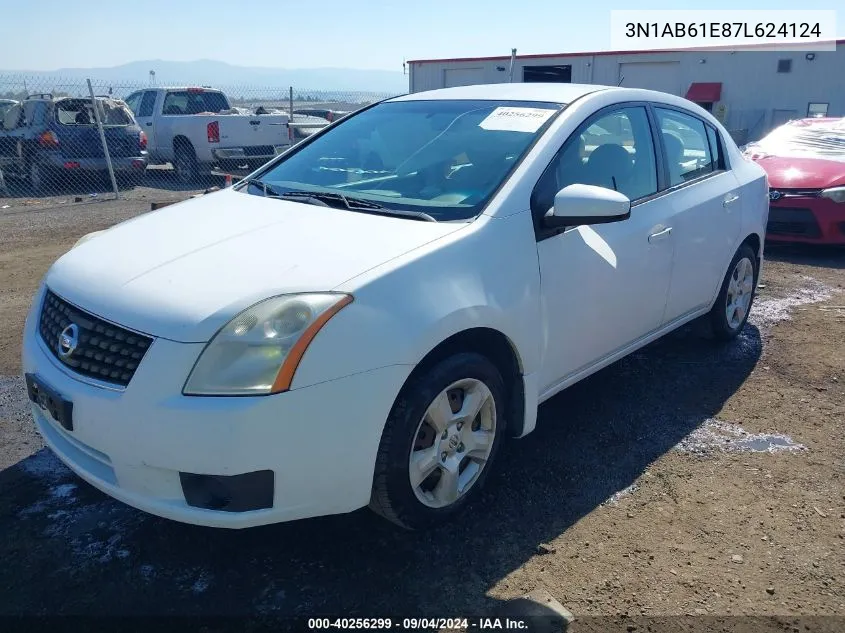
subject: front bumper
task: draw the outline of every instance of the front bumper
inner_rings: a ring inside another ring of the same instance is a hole
[[[101,491],[136,508],[177,521],[215,527],[239,528],[356,510],[369,502],[376,454],[384,424],[394,400],[410,369],[403,366],[385,367],[267,397],[185,397],[180,390],[203,345],[178,343],[156,338],[126,389],[110,389],[80,380],[51,355],[35,329],[36,314],[31,314],[24,330],[23,371],[34,375],[73,404],[73,431],[67,431],[38,405],[31,404],[35,424],[47,444],[68,467]],[[201,501],[216,484],[238,497],[225,510]],[[246,496],[270,500],[251,505]]]
[[[832,244],[845,244],[845,204],[835,202],[826,198],[807,196],[787,197],[771,202],[766,237],[767,241],[782,242]]]

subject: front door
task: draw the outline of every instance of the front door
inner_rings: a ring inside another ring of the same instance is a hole
[[[580,183],[602,186],[618,190],[633,200],[630,219],[614,223],[567,228],[564,233],[547,235],[538,229],[538,250],[541,279],[544,348],[545,352],[541,377],[541,394],[574,379],[601,361],[662,326],[669,287],[675,243],[672,231],[673,208],[663,198],[649,199],[658,189],[655,147],[646,109],[642,105],[618,106],[594,115],[568,139],[539,181],[532,197],[532,212],[539,218],[552,206],[555,193],[569,184]]]
[[[150,154],[156,154],[155,129],[153,119],[154,108],[157,92],[149,90],[132,94],[126,101],[132,111],[138,124],[147,136],[147,147]]]

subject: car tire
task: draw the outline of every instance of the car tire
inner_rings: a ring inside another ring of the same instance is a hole
[[[55,179],[49,168],[45,166],[36,160],[33,160],[28,167],[28,179],[32,192],[36,195],[43,195],[49,192],[53,187]]]
[[[184,185],[189,185],[197,182],[199,178],[199,165],[194,151],[192,147],[185,145],[181,145],[176,148],[174,160],[174,167],[178,181]]]
[[[759,273],[759,264],[756,253],[748,244],[742,244],[734,256],[723,281],[718,295],[709,315],[711,330],[714,338],[720,341],[731,341],[742,331],[749,317],[755,295]]]
[[[489,474],[505,435],[506,420],[505,390],[501,374],[489,359],[477,353],[465,352],[449,357],[410,379],[403,388],[393,406],[383,432],[376,460],[370,508],[393,523],[410,530],[433,527],[450,520],[478,495]],[[412,484],[412,471],[416,479]]]

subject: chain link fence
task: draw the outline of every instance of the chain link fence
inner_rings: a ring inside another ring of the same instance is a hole
[[[0,75],[0,198],[39,198],[61,195],[122,197],[128,190],[143,187],[173,191],[201,189],[249,173],[298,142],[346,114],[393,95],[369,92],[341,92],[274,87],[197,85],[189,82],[164,85],[41,76]]]

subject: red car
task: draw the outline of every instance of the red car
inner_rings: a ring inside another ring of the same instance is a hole
[[[777,128],[759,141],[745,145],[744,154],[764,168],[768,175],[770,191],[770,210],[766,240],[774,242],[795,242],[845,245],[845,118],[809,118],[791,121]]]

